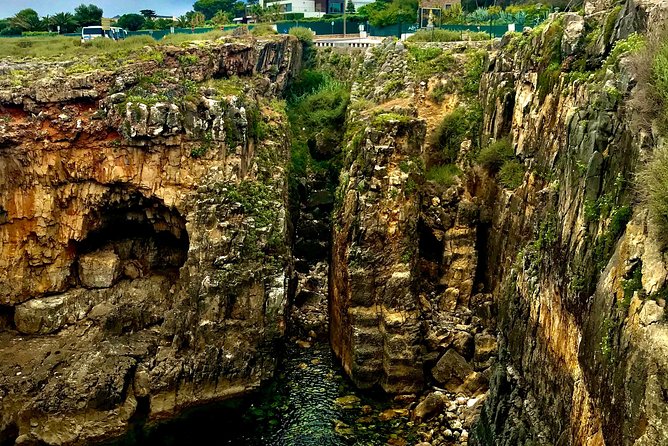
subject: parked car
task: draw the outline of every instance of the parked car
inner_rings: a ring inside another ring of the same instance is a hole
[[[88,42],[96,38],[100,38],[100,37],[113,39],[114,40],[118,40],[125,39],[128,35],[127,31],[122,28],[112,27],[106,31],[102,26],[88,26],[82,28],[81,33],[81,39],[82,43]]]

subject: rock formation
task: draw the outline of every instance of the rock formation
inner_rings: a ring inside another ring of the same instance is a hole
[[[28,62],[4,65],[0,82],[0,268],[1,338],[0,354],[0,440],[28,444],[83,444],[123,433],[131,420],[152,420],[173,416],[186,407],[245,393],[273,374],[276,360],[273,349],[284,330],[288,280],[292,271],[287,220],[287,165],[289,156],[284,115],[270,107],[270,101],[301,67],[301,45],[292,37],[260,39],[230,40],[144,50],[140,59],[109,70],[101,68],[79,74],[76,63]]]

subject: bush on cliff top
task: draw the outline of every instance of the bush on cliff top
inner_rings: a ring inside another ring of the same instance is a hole
[[[315,37],[315,33],[311,29],[304,27],[293,27],[289,29],[289,34],[296,37],[305,45],[312,45]]]

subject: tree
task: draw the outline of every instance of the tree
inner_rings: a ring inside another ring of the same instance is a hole
[[[356,11],[354,3],[352,0],[348,0],[347,4],[346,13],[351,14],[355,14]]]
[[[161,18],[154,21],[154,29],[162,29],[160,30],[169,29],[172,25],[173,27],[173,22],[171,19]]]
[[[117,22],[118,26],[130,31],[135,31],[141,29],[144,24],[146,20],[141,14],[125,14],[120,17]]]
[[[176,27],[182,28],[186,28],[190,26],[190,22],[192,14],[192,12],[188,13],[177,18],[177,19],[174,23]]]
[[[201,12],[197,12],[193,13],[190,19],[190,26],[194,28],[203,25],[206,19],[205,20],[205,15]]]
[[[229,19],[228,14],[222,11],[218,11],[211,20],[212,23],[219,26],[222,25],[229,23]]]
[[[158,16],[154,10],[146,9],[142,9],[141,11],[140,9],[140,14],[146,19],[152,19]]]
[[[359,9],[358,13],[368,17],[369,21],[372,26],[386,26],[398,23],[414,23],[416,18],[416,13],[418,6],[418,0],[377,0],[373,3],[367,4]]]
[[[60,27],[60,33],[68,33],[72,32],[76,29],[77,25],[75,18],[71,13],[67,12],[61,12],[56,14],[55,14],[50,18],[49,23],[54,28]]]
[[[230,11],[234,17],[245,17],[246,15],[247,4],[241,1],[236,1],[231,7],[231,11]]]
[[[233,11],[233,6],[236,0],[198,0],[193,4],[193,9],[197,12],[204,14],[206,20],[211,20],[218,11],[231,12]]]
[[[35,31],[40,29],[41,25],[38,13],[34,10],[30,8],[28,8],[20,11],[14,16],[9,19],[10,26],[21,31]]]
[[[103,15],[103,10],[100,8],[92,4],[87,5],[82,4],[75,8],[75,12],[74,16],[79,26],[93,26],[101,24],[101,19]]]

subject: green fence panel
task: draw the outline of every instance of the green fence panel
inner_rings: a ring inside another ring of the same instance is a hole
[[[441,28],[446,30],[464,32],[464,31],[477,32],[485,32],[494,36],[495,37],[502,37],[508,30],[508,25],[490,25],[486,24],[474,25],[450,25],[446,24],[441,26]]]

